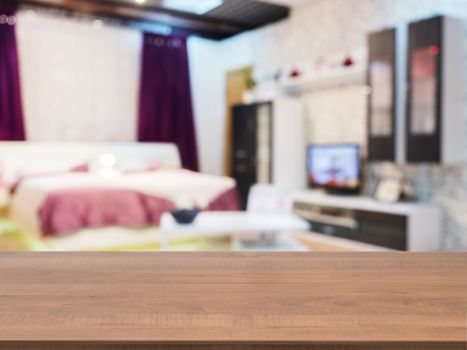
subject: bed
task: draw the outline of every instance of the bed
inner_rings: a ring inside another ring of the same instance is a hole
[[[203,210],[238,210],[235,181],[226,177],[202,174],[180,169],[180,160],[176,146],[168,144],[109,143],[105,144],[87,143],[30,143],[0,142],[0,170],[4,182],[11,189],[10,216],[22,231],[46,243],[48,249],[61,251],[114,250],[143,249],[147,247],[157,248],[160,241],[158,226],[161,215],[175,208],[195,206]]]

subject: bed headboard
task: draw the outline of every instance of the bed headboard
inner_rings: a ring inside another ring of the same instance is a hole
[[[112,153],[119,159],[155,162],[161,165],[181,167],[181,163],[177,147],[174,144],[164,143],[74,143],[68,142],[64,143],[32,142],[0,142],[0,166],[13,166],[17,168],[23,168],[47,171],[60,171],[69,170],[73,167],[87,163],[95,159],[105,153]]]

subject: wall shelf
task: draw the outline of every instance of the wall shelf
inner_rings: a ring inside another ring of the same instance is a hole
[[[281,87],[284,92],[289,95],[297,95],[319,89],[326,89],[350,85],[366,85],[366,79],[367,71],[366,67],[356,66],[357,67],[345,68],[338,71],[317,75],[310,77],[289,78],[283,82],[282,81]]]

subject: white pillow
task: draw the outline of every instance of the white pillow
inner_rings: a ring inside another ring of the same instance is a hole
[[[89,172],[103,177],[112,177],[119,176],[121,173],[117,166],[118,162],[118,158],[112,153],[103,153],[98,157],[91,162],[89,168]]]
[[[144,159],[132,158],[134,159],[128,158],[119,158],[117,166],[120,171],[125,172],[141,172],[154,170],[160,168],[161,164],[157,159]]]

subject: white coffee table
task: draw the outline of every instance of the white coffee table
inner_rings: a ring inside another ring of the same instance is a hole
[[[302,251],[307,251],[307,248],[297,241],[290,237],[280,237],[275,234],[285,231],[307,231],[310,225],[304,220],[292,214],[271,214],[240,212],[204,212],[199,214],[192,224],[178,224],[170,213],[163,214],[160,225],[161,237],[161,250],[166,251],[170,251],[170,239],[182,239],[196,237],[218,237],[237,234],[256,232],[261,233],[265,241],[269,241],[274,244],[260,248],[261,251],[281,251],[285,250]],[[246,248],[243,250],[255,250]],[[235,245],[239,246],[238,240]]]

